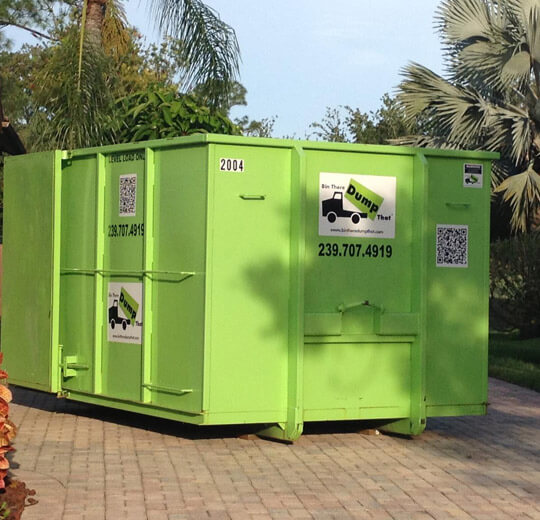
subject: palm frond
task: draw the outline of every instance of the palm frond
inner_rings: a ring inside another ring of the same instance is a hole
[[[442,33],[446,43],[454,43],[481,38],[488,40],[493,33],[494,28],[503,28],[505,21],[498,7],[497,2],[490,0],[444,0],[441,4],[436,13],[436,24]]]
[[[453,147],[473,149],[482,148],[510,155],[517,165],[530,160],[530,149],[533,132],[532,124],[527,110],[516,105],[507,104],[503,107],[490,102],[483,98],[475,89],[454,84],[422,66],[415,64],[411,64],[401,72],[405,78],[400,85],[398,98],[404,106],[407,119],[412,121],[424,113],[429,119],[431,133],[436,136],[444,136],[444,140]]]
[[[500,152],[502,159],[493,166],[492,186],[513,211],[511,224],[514,231],[525,231],[532,221],[540,204],[540,132],[540,0],[443,0],[436,17],[436,24],[441,34],[446,54],[447,75],[442,77],[417,64],[411,64],[402,71],[404,78],[399,88],[398,97],[405,107],[409,121],[422,123],[421,128],[430,136],[409,136],[398,143],[453,148],[487,149]]]
[[[204,84],[210,88],[207,92],[216,104],[219,104],[219,96],[223,94],[223,86],[227,91],[227,86],[237,79],[239,68],[239,47],[234,30],[219,18],[216,12],[199,0],[152,0],[152,10],[156,16],[158,26],[164,34],[179,38],[183,43],[182,51],[184,55],[184,60],[187,65],[184,80],[184,89],[189,90],[200,84]]]
[[[531,55],[526,51],[520,51],[513,54],[506,62],[501,69],[501,79],[503,84],[510,84],[516,81],[520,84],[522,84],[528,81],[531,73]]]
[[[441,96],[451,96],[457,93],[457,88],[443,78],[426,67],[413,62],[401,70],[401,74],[404,78],[399,87],[398,101],[404,106],[406,119],[410,120],[414,119],[427,109],[431,107]]]
[[[540,176],[530,167],[525,171],[507,178],[495,189],[495,193],[502,193],[503,200],[510,205],[512,212],[511,224],[513,229],[517,231],[524,232],[528,230],[528,223],[536,214],[540,206]]]
[[[107,0],[107,8],[105,12],[102,29],[102,42],[105,53],[111,56],[115,56],[120,57],[124,55],[129,51],[131,38],[128,27],[128,23],[122,0]]]
[[[487,129],[485,143],[485,148],[489,150],[497,151],[506,156],[509,156],[515,164],[527,163],[530,159],[531,147],[531,140],[533,133],[532,125],[527,112],[517,106],[509,105],[505,107],[490,105],[489,110],[489,118],[486,123]]]
[[[505,3],[492,0],[446,0],[438,13],[438,25],[443,37],[444,44],[450,63],[451,79],[456,82],[469,84],[484,94],[495,91],[497,95],[510,86],[521,90],[529,79],[531,71],[531,56],[522,24],[514,10]]]
[[[109,73],[110,61],[100,48],[86,41],[83,48],[80,84],[78,84],[78,63],[79,55],[78,32],[75,27],[61,43],[50,50],[50,56],[45,66],[37,75],[35,97],[37,108],[35,117],[30,123],[35,150],[58,148],[69,149],[106,144],[112,141],[115,128],[113,113],[114,101],[109,82]]]
[[[403,146],[440,149],[459,149],[459,147],[450,142],[444,137],[425,135],[409,135],[389,140],[390,145]],[[494,190],[508,177],[514,173],[513,165],[506,160],[493,161],[491,172],[491,188]]]
[[[458,149],[458,147],[449,142],[446,138],[438,136],[426,135],[408,135],[388,140],[389,144],[399,146],[404,146],[439,149]]]
[[[481,141],[482,131],[486,126],[489,115],[489,107],[479,94],[472,88],[455,85],[425,67],[413,63],[403,69],[402,74],[405,78],[399,86],[400,92],[397,97],[404,107],[407,120],[414,120],[422,113],[426,114],[435,135],[444,135],[446,140],[456,147],[467,148],[476,148]]]
[[[523,35],[526,42],[528,50],[533,60],[540,64],[540,2],[537,0],[507,0],[507,4],[518,20],[523,30]]]
[[[491,185],[493,191],[509,176],[514,174],[514,169],[512,164],[507,160],[501,159],[493,162],[491,172]]]

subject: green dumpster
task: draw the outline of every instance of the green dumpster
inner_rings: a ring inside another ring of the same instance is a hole
[[[57,394],[73,399],[200,425],[256,423],[263,434],[285,440],[297,439],[306,421],[378,420],[390,431],[421,434],[429,417],[486,414],[488,301],[490,165],[496,154],[207,135],[72,151],[58,151],[7,158],[5,171],[4,268],[2,347],[12,383]]]

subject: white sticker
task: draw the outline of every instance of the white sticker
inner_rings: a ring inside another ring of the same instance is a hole
[[[463,175],[463,187],[470,188],[483,188],[483,164],[464,164]]]
[[[131,217],[136,216],[136,204],[137,182],[137,174],[128,174],[119,176],[119,217]]]
[[[108,283],[108,301],[107,318],[108,342],[142,344],[143,296],[143,283],[115,283]]]
[[[345,236],[361,238],[367,237],[378,238],[395,238],[396,184],[396,177],[321,172],[319,180],[319,236]]]
[[[240,173],[244,172],[245,166],[244,159],[222,158],[220,160],[220,171],[225,172],[229,172]]]
[[[446,225],[438,224],[436,227],[436,267],[449,267],[468,268],[468,225]]]

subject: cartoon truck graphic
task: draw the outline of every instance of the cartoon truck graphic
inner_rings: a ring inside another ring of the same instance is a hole
[[[112,307],[109,308],[108,313],[108,318],[111,329],[114,329],[117,324],[119,325],[121,324],[123,330],[126,330],[127,326],[131,323],[130,319],[119,316],[118,311],[118,300],[115,299],[113,303]]]
[[[471,176],[465,179],[465,183],[468,184],[477,184],[479,180],[480,179],[476,176],[471,174]]]
[[[337,191],[333,193],[333,197],[322,201],[322,211],[323,217],[326,217],[330,223],[335,222],[337,217],[344,218],[350,218],[354,224],[358,224],[361,218],[367,218],[367,214],[356,211],[350,211],[343,209],[343,192]]]

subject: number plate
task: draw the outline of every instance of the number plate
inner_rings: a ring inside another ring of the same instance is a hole
[[[231,172],[240,173],[244,172],[245,165],[243,159],[221,158],[220,161],[220,171],[225,172]]]

